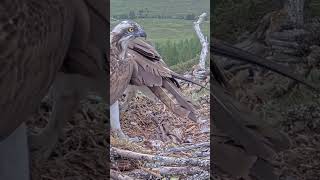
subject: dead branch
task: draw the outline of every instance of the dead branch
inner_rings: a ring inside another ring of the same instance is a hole
[[[114,147],[112,147],[110,151],[111,154],[120,156],[126,158],[134,159],[136,160],[149,161],[158,162],[164,165],[178,165],[182,166],[187,165],[205,167],[209,167],[210,162],[206,159],[194,158],[178,158],[165,156],[153,155],[139,153],[126,150],[119,149]]]
[[[133,180],[135,179],[128,176],[124,175],[117,171],[110,169],[110,177],[115,180]]]
[[[197,167],[191,167],[188,166],[184,167],[169,167],[153,168],[152,171],[154,171],[159,172],[162,176],[173,175],[192,175],[201,173],[204,171],[201,168]]]
[[[203,142],[205,143],[201,143],[187,146],[177,147],[169,148],[165,150],[168,152],[175,152],[186,151],[193,150],[199,148],[203,148],[210,147],[210,142]]]
[[[158,178],[162,178],[161,173],[160,175],[159,171],[147,168],[141,167],[140,166],[141,169],[150,174]]]
[[[206,13],[202,13],[199,17],[199,19],[195,22],[194,23],[194,28],[202,46],[202,48],[199,61],[199,70],[202,71],[200,70],[204,71],[205,69],[205,62],[208,52],[208,42],[207,37],[205,37],[201,31],[200,26],[200,25],[203,21],[207,14]],[[201,72],[202,73],[198,75],[202,76],[200,75],[204,72]]]

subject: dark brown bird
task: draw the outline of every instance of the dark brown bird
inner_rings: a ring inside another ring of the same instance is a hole
[[[180,75],[170,70],[154,47],[149,43],[141,39],[136,39],[128,44],[128,61],[134,62],[134,69],[129,84],[142,87],[143,86],[169,108],[172,112],[176,114],[180,117],[187,118],[193,121],[197,122],[196,111],[194,107],[183,95],[179,89],[179,84],[175,79],[179,79],[191,82],[197,84],[201,86],[200,84],[191,80],[187,79]],[[113,109],[115,113],[111,113],[111,126],[112,130],[116,132],[120,138],[125,136],[121,129],[119,120],[118,116],[119,110],[118,106]]]
[[[71,44],[72,31],[74,27],[75,18],[74,12],[69,1],[48,1],[32,1],[4,0],[0,2],[0,94],[0,164],[0,179],[24,180],[29,179],[29,163],[26,133],[26,127],[23,123],[32,112],[35,112],[44,96],[48,91],[50,86],[63,62],[68,49]]]
[[[83,22],[79,21],[86,33],[82,37],[79,33],[77,38],[85,38],[85,44],[80,48],[72,48],[63,63],[53,83],[49,94],[54,100],[52,114],[46,127],[39,134],[30,134],[29,141],[33,153],[45,158],[49,156],[52,150],[55,146],[59,138],[63,132],[63,129],[68,119],[71,119],[74,113],[79,107],[80,103],[78,103],[90,93],[95,93],[108,102],[109,95],[106,90],[108,85],[107,80],[107,63],[109,56],[105,53],[109,43],[108,38],[102,38],[108,36],[108,32],[104,31],[110,26],[109,19],[105,12],[109,11],[107,0],[95,0],[87,1],[85,0],[81,10],[82,10],[80,18]],[[76,2],[77,7],[83,3]]]
[[[72,62],[80,59],[88,61],[91,51],[85,51],[89,48],[97,50],[92,56],[96,57],[97,51],[102,54],[105,52],[99,50],[103,44],[103,40],[93,41],[89,41],[90,33],[90,13],[92,13],[92,4],[107,8],[107,4],[105,0],[98,0],[87,2],[86,0],[80,1],[48,0],[44,1],[28,0],[4,0],[0,2],[0,71],[0,139],[0,179],[24,180],[29,178],[29,173],[28,150],[26,140],[26,128],[23,122],[36,111],[39,106],[41,101],[48,91],[58,72],[64,63],[68,64],[77,73],[77,66],[73,67]],[[96,62],[102,62],[103,58],[97,58]],[[84,72],[85,66],[80,73]],[[84,73],[85,76],[89,75]]]

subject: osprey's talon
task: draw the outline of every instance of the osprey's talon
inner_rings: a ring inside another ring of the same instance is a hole
[[[128,138],[128,141],[137,143],[145,141],[143,140],[145,139],[141,136],[136,136],[138,137],[134,137]]]
[[[120,129],[116,129],[118,130],[113,130],[113,133],[115,137],[120,139],[122,140],[126,140],[130,142],[136,142],[134,143],[141,142],[145,139],[144,138],[140,136],[136,137],[132,137],[132,138],[123,133],[124,132]]]

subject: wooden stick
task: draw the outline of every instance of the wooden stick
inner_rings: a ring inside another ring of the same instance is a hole
[[[145,161],[156,161],[166,165],[184,165],[195,166],[204,167],[208,168],[210,164],[210,161],[206,159],[194,158],[179,158],[163,156],[153,155],[139,153],[126,150],[119,149],[114,147],[112,147],[110,151],[111,154],[117,155],[122,157],[127,158]]]
[[[128,176],[124,175],[119,172],[112,169],[110,169],[110,177],[115,180],[133,180],[135,179]]]

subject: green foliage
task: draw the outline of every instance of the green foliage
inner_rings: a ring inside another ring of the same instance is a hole
[[[197,56],[192,59],[188,60],[184,62],[178,63],[172,66],[170,66],[170,69],[177,73],[181,73],[181,74],[185,72],[190,70],[194,65],[199,63],[199,56]]]
[[[187,61],[194,58],[201,53],[201,45],[198,38],[195,35],[193,38],[177,41],[172,41],[168,40],[164,43],[155,43],[156,48],[163,58],[168,65],[171,66],[186,62]]]

